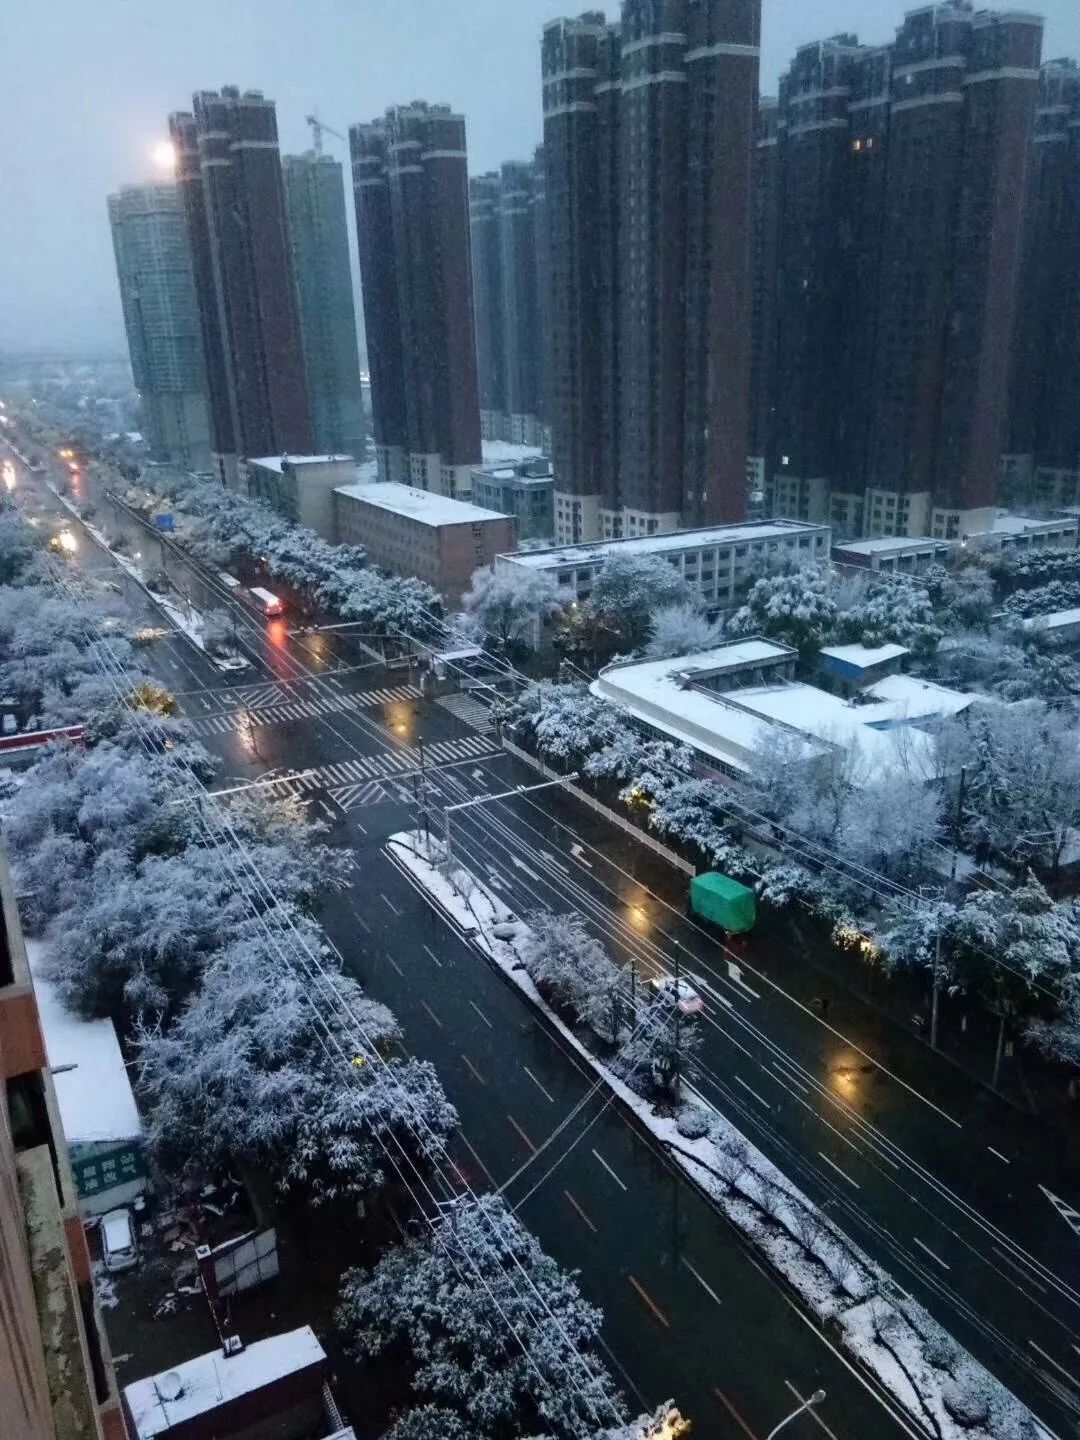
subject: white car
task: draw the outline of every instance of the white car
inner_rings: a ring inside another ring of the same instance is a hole
[[[110,1273],[120,1272],[138,1265],[138,1251],[133,1220],[130,1210],[126,1208],[118,1208],[103,1214],[100,1224],[103,1264]]]
[[[215,658],[213,662],[216,668],[225,673],[231,673],[244,671],[250,668],[250,662],[244,657],[237,655],[230,655],[222,657]]]
[[[695,989],[686,980],[681,978],[677,981],[673,975],[665,974],[652,977],[650,983],[657,993],[678,995],[678,1009],[684,1014],[689,1015],[699,1013],[704,1007],[704,1001]]]

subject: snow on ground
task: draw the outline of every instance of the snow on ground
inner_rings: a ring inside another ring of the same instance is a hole
[[[708,1112],[711,1134],[695,1140],[682,1136],[674,1119],[660,1115],[592,1053],[548,1005],[523,967],[518,948],[529,936],[528,927],[485,885],[455,863],[448,867],[444,846],[415,832],[402,832],[389,839],[386,852],[537,1008],[702,1189],[800,1294],[817,1317],[836,1326],[841,1343],[924,1430],[930,1414],[942,1440],[1026,1440],[1030,1436],[1049,1435],[1027,1408],[946,1333],[930,1315],[831,1221],[721,1114],[690,1086],[694,1104]],[[961,1426],[946,1405],[947,1397],[955,1410],[962,1395],[969,1421]]]

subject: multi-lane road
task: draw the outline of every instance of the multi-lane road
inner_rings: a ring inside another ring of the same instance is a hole
[[[582,1288],[606,1311],[605,1341],[629,1392],[650,1404],[674,1394],[703,1435],[759,1437],[819,1385],[828,1399],[789,1432],[855,1438],[916,1432],[842,1356],[695,1190],[665,1163],[618,1109],[588,1095],[592,1080],[470,943],[441,921],[384,853],[386,836],[416,823],[420,771],[431,810],[531,783],[538,777],[500,750],[482,709],[463,696],[424,701],[409,670],[387,669],[339,633],[295,634],[236,609],[236,620],[252,669],[229,684],[185,638],[173,632],[147,653],[204,742],[223,762],[217,789],[260,783],[302,796],[357,859],[351,889],[326,904],[325,923],[352,973],[399,1014],[410,1050],[434,1060],[463,1121],[454,1161],[475,1187],[498,1186],[536,1155],[506,1194],[553,1255],[581,1271]],[[487,802],[453,813],[457,854],[516,907],[579,912],[616,957],[645,974],[671,968],[676,949],[707,999],[698,1087],[1058,1433],[1070,1433],[1080,1412],[1080,1240],[1041,1190],[1077,1202],[1076,1158],[1055,1154],[1033,1125],[852,997],[837,994],[826,1018],[809,1003],[819,982],[762,944],[731,955],[684,918],[682,878],[580,804],[552,793]],[[196,599],[213,580],[173,556],[170,566]],[[78,559],[88,571],[109,567],[108,556],[86,543]],[[569,1111],[586,1099],[583,1110],[552,1145],[543,1145]],[[132,584],[132,604],[151,606]]]

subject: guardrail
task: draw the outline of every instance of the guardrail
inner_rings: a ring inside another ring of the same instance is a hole
[[[696,871],[693,865],[598,799],[569,781],[558,771],[548,766],[539,759],[504,737],[501,743],[505,750],[546,777],[563,781],[563,789],[618,827],[673,866],[689,876],[695,875]]]
[[[0,753],[32,749],[59,739],[67,739],[80,742],[84,736],[83,727],[78,725],[53,729],[24,732],[0,737]]]

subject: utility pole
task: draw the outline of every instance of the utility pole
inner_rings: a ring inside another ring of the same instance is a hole
[[[935,938],[930,1036],[930,1043],[931,1049],[937,1050],[939,1015],[940,983],[941,948],[941,927],[942,923],[940,913]]]
[[[570,774],[529,786],[520,786],[492,795],[482,795],[470,800],[443,807],[445,857],[448,862],[452,858],[450,820],[451,813],[485,804],[568,784],[580,778],[577,771]]]
[[[962,766],[960,771],[956,811],[954,821],[954,839],[950,881],[955,886],[963,809],[963,805],[966,777],[966,766]]]
[[[677,1107],[681,1092],[681,1024],[680,955],[681,946],[676,941],[674,947],[675,1016],[675,1055],[674,1078],[674,1098]]]
[[[420,798],[420,807],[423,829],[429,854],[431,846],[429,817],[427,799],[427,788],[425,754],[423,737],[418,735],[417,740],[420,764],[419,780]]]

